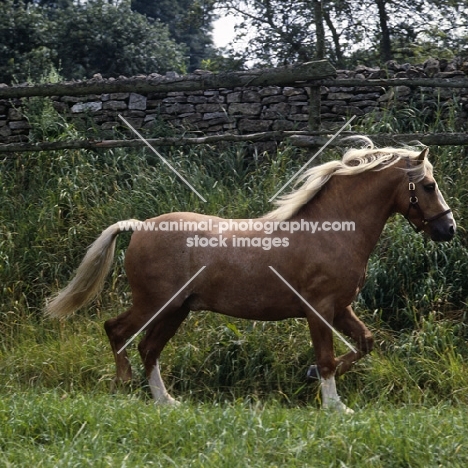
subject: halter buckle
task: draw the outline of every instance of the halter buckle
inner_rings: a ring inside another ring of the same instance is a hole
[[[409,191],[410,193],[408,210],[407,211],[405,217],[415,232],[419,232],[420,231],[431,222],[441,218],[451,212],[450,208],[440,213],[429,218],[426,218],[423,211],[420,206],[418,198],[415,193],[416,193],[416,187],[415,183],[411,180],[409,180],[408,185]],[[422,226],[418,228],[409,218],[409,216],[411,209],[415,209],[418,213],[421,219]],[[406,159],[407,168],[411,167],[408,159]],[[407,177],[411,178],[410,173]]]

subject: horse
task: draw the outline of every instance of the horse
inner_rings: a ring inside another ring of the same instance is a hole
[[[277,321],[292,318],[306,318],[315,355],[315,369],[320,382],[322,408],[349,413],[354,412],[342,402],[337,392],[335,378],[345,373],[360,359],[372,351],[374,340],[370,331],[354,312],[351,305],[364,283],[368,260],[389,217],[396,213],[402,214],[417,231],[422,231],[434,241],[449,241],[455,236],[456,222],[437,185],[426,147],[378,148],[367,138],[363,146],[347,149],[342,158],[315,166],[305,171],[292,191],[278,200],[276,208],[259,218],[231,220],[189,212],[169,213],[142,221],[132,219],[120,221],[106,228],[89,248],[70,283],[46,302],[46,315],[58,318],[66,317],[91,301],[103,289],[103,283],[112,265],[117,235],[126,232],[133,232],[125,256],[125,268],[132,295],[132,305],[128,310],[104,323],[116,363],[116,381],[127,382],[132,379],[132,371],[125,347],[141,332],[145,331],[138,347],[155,404],[178,404],[167,391],[160,373],[160,354],[190,312],[206,310],[234,317],[260,321]],[[335,358],[333,339],[334,333],[355,343],[348,352]]]

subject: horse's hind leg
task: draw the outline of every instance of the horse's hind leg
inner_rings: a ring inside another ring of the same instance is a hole
[[[179,327],[188,315],[189,311],[189,307],[184,306],[175,310],[169,310],[165,311],[163,316],[157,318],[147,331],[145,336],[138,346],[139,352],[145,367],[146,374],[151,392],[156,403],[161,404],[175,404],[176,402],[167,391],[160,374],[159,361],[160,354],[167,343],[175,334]]]
[[[357,345],[357,352],[351,351],[337,358],[337,364],[336,375],[341,375],[348,371],[354,364],[357,361],[372,351],[374,344],[374,340],[371,332],[365,325],[354,313],[350,305],[341,313],[335,315],[334,325],[338,331],[340,331],[355,341]]]
[[[138,331],[140,327],[144,325],[142,318],[135,307],[134,305],[130,309],[116,317],[110,319],[105,322],[104,327],[109,339],[114,356],[116,367],[116,382],[129,382],[132,378],[132,372],[126,349],[122,349],[129,338]]]

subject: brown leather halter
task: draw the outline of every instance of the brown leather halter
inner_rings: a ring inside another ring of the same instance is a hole
[[[416,186],[413,180],[412,175],[409,171],[408,173],[409,183],[409,193],[410,193],[408,209],[405,216],[410,225],[416,233],[420,232],[425,226],[431,222],[441,218],[446,215],[452,211],[450,208],[444,211],[429,218],[426,218],[422,209],[419,204],[418,198],[415,191],[416,190]],[[409,218],[409,216],[411,209],[415,209],[419,215],[422,221],[422,226],[418,228]],[[409,159],[405,161],[408,168],[410,167]]]

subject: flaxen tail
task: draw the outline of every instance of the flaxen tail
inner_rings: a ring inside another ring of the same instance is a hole
[[[49,300],[46,304],[45,311],[46,315],[57,318],[61,318],[71,314],[88,303],[100,292],[103,287],[104,281],[112,265],[115,249],[116,239],[119,234],[125,231],[137,229],[141,222],[137,220],[119,221],[105,229],[99,237],[89,248],[82,262],[78,268],[74,277],[68,285]]]

